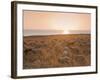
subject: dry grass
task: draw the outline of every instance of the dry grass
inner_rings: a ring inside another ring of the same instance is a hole
[[[24,50],[23,55],[24,53],[23,60],[23,67],[24,69],[39,68],[43,68],[60,67],[66,67],[83,66],[89,66],[91,64],[90,61],[91,54],[90,49],[90,35],[88,34],[70,34],[72,35],[68,34],[70,35],[58,35],[42,36],[32,36],[24,37]]]

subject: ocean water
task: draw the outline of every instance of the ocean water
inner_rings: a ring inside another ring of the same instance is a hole
[[[65,32],[63,31],[65,30],[24,30],[24,36],[30,36],[35,35],[33,36],[37,35],[35,36],[40,35],[53,35],[66,34],[90,34],[90,31],[84,30],[72,30]]]
[[[59,34],[63,34],[63,30],[24,30],[24,36],[28,36],[37,35],[52,35]]]

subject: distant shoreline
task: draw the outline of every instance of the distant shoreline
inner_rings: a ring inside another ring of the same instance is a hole
[[[73,35],[71,36],[76,35],[91,35],[89,34],[56,34],[52,35],[35,35],[23,36],[26,37],[40,37],[53,36],[66,36],[66,35],[70,36]]]
[[[39,36],[52,35],[62,35],[66,34],[64,35],[69,34],[90,34],[90,31],[86,31],[78,30],[71,30],[67,32],[64,33],[64,30],[24,30],[24,36]]]

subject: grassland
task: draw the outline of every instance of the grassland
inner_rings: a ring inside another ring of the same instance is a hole
[[[23,69],[41,68],[45,68],[60,67],[68,67],[83,66],[87,66],[91,65],[91,54],[90,49],[91,51],[90,46],[91,46],[90,43],[90,34],[67,34],[65,35],[56,35],[40,36],[24,36],[24,43],[23,48],[24,46],[23,55]]]

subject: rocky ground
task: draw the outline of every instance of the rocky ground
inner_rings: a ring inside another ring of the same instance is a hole
[[[41,36],[28,36],[24,37],[24,46],[23,55],[24,53],[23,58],[23,69],[42,68],[46,68],[59,67],[68,67],[83,66],[87,66],[91,65],[90,60],[91,60],[90,43],[90,35],[88,34],[68,34],[66,35],[57,35]]]

